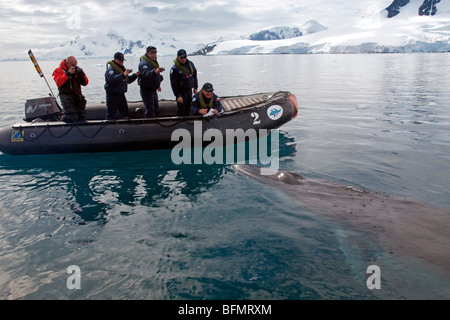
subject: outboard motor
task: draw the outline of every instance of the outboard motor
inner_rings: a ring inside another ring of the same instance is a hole
[[[27,99],[25,105],[25,116],[24,120],[28,122],[44,120],[45,121],[58,121],[61,115],[60,110],[55,97],[51,96],[47,97],[34,99]]]

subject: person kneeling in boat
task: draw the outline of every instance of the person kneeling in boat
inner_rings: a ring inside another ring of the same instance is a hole
[[[82,68],[77,66],[77,60],[74,56],[70,56],[60,62],[60,66],[54,70],[53,74],[54,80],[57,85],[61,102],[63,109],[63,115],[61,120],[66,122],[85,121],[86,119],[85,112],[86,104],[86,100],[81,91],[81,85],[86,86],[89,82],[87,77]]]
[[[191,115],[205,115],[209,113],[218,114],[222,112],[223,110],[222,106],[220,102],[220,98],[212,92],[214,91],[212,83],[205,83],[202,88],[201,91],[194,95],[191,106]]]
[[[109,67],[105,73],[105,83],[104,87],[106,91],[106,101],[107,109],[106,120],[114,120],[117,118],[116,114],[118,110],[122,118],[129,118],[129,113],[128,106],[125,94],[127,92],[128,84],[134,82],[140,74],[139,71],[133,74],[132,75],[132,70],[124,68],[124,55],[120,52],[115,52],[114,59],[108,62]]]

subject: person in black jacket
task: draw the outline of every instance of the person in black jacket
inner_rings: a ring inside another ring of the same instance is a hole
[[[127,92],[128,84],[134,82],[140,74],[139,70],[136,74],[131,74],[132,70],[124,68],[124,55],[118,51],[114,56],[114,60],[108,62],[109,67],[105,73],[105,80],[106,82],[104,87],[106,91],[106,99],[107,109],[106,120],[113,120],[117,118],[117,112],[118,110],[122,118],[129,118],[128,106],[125,94]]]
[[[190,114],[190,107],[192,100],[192,89],[194,90],[194,94],[196,94],[198,88],[197,71],[194,64],[187,59],[187,55],[185,49],[180,49],[177,53],[177,58],[176,58],[170,72],[170,77],[172,90],[177,100],[177,116],[186,116]]]
[[[146,108],[145,117],[148,118],[155,118],[157,115],[159,107],[158,102],[158,94],[161,90],[161,82],[163,81],[163,77],[161,73],[165,68],[160,67],[157,59],[157,50],[154,46],[149,46],[146,50],[146,54],[141,57],[140,60],[139,67],[140,75],[138,79],[138,83],[140,86],[140,93]]]
[[[215,94],[213,93],[214,89],[212,83],[205,83],[202,88],[201,91],[194,95],[192,102],[191,109],[191,115],[205,115],[209,113],[218,114],[222,112],[223,110],[222,106],[220,102],[220,98]]]

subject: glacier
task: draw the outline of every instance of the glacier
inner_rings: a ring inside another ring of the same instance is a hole
[[[387,9],[380,10],[378,14],[359,18],[347,24],[332,28],[317,30],[298,37],[286,39],[267,41],[243,39],[218,43],[210,54],[218,55],[249,54],[305,54],[328,53],[332,54],[347,53],[401,53],[424,52],[450,52],[450,6],[446,0],[438,3],[437,12],[433,15],[419,15],[419,8],[424,4],[424,0],[411,0],[399,8],[397,14],[391,17]]]

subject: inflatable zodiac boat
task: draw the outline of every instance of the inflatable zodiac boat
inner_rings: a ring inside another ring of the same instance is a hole
[[[23,122],[0,129],[0,151],[7,154],[20,155],[38,154],[108,152],[159,149],[169,149],[177,145],[181,141],[172,137],[175,130],[184,129],[194,137],[194,130],[202,129],[201,134],[211,129],[217,129],[224,137],[229,129],[246,131],[253,128],[258,132],[262,129],[269,131],[278,128],[296,117],[298,112],[298,104],[295,95],[285,91],[266,93],[221,98],[223,113],[207,117],[203,116],[192,116],[180,117],[176,116],[176,100],[160,100],[158,118],[144,118],[145,108],[142,102],[128,102],[130,114],[130,119],[117,120],[105,120],[106,110],[106,103],[87,104],[86,111],[87,121],[72,123],[67,123],[59,121],[52,121],[58,114],[59,108],[54,97],[50,97],[28,100],[25,106],[25,117]]]

